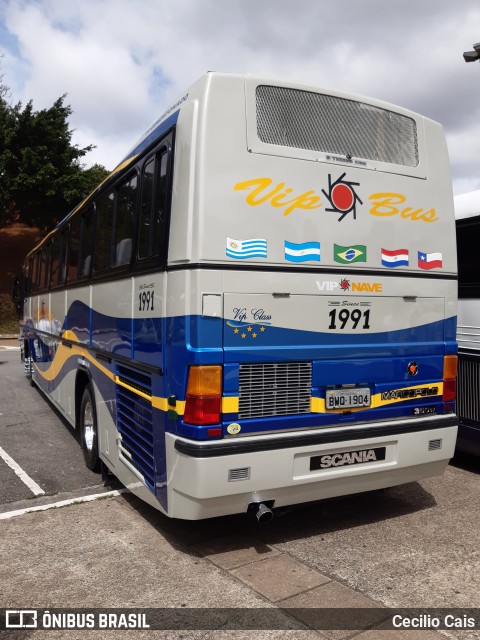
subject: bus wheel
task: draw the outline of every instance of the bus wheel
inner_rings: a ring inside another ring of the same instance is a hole
[[[96,472],[100,471],[100,460],[98,456],[98,432],[97,421],[93,389],[89,383],[85,388],[82,398],[80,409],[80,434],[81,442],[85,463],[89,469]]]
[[[28,362],[27,364],[28,368],[28,372],[27,377],[29,381],[29,383],[31,387],[35,387],[36,386],[33,378],[33,363],[31,358],[28,358]]]

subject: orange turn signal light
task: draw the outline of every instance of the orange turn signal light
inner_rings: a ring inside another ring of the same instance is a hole
[[[187,395],[200,397],[221,395],[222,385],[222,366],[191,366],[189,372],[187,390]]]
[[[220,423],[221,419],[222,370],[222,366],[215,365],[211,366],[191,366],[189,370],[186,398],[184,417],[184,422],[196,425],[208,425]],[[221,436],[221,429],[217,430],[210,429],[208,433],[209,437],[216,437]]]
[[[443,380],[453,380],[457,378],[458,368],[458,357],[455,355],[448,355],[444,357],[444,365]]]

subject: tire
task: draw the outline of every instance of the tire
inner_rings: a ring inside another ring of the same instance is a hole
[[[101,462],[99,458],[98,443],[98,428],[93,388],[90,383],[85,387],[81,402],[79,420],[80,424],[80,436],[82,449],[86,466],[91,470],[95,472],[99,472],[101,467]]]
[[[33,379],[33,364],[31,356],[27,356],[29,357],[24,358],[24,363],[25,373],[31,387],[36,387],[35,383]]]

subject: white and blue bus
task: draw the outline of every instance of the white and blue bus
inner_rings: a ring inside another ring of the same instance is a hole
[[[256,76],[210,73],[197,82],[157,120],[110,176],[29,254],[25,264],[22,332],[27,375],[80,432],[86,463],[91,469],[108,468],[126,487],[170,517],[196,519],[252,511],[269,518],[273,508],[382,488],[441,474],[453,454],[457,432],[455,409],[457,353],[456,332],[457,271],[453,201],[445,138],[440,125],[415,113],[375,100]]]
[[[458,400],[457,411],[459,419],[459,427],[457,445],[459,451],[480,455],[480,263],[477,244],[480,231],[480,191],[474,191],[454,197],[455,208],[458,260],[458,318],[457,337],[459,353],[458,388]]]

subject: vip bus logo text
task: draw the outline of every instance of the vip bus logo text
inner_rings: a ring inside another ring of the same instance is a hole
[[[283,215],[287,216],[296,211],[308,211],[322,208],[325,201],[313,188],[299,193],[282,181],[275,184],[272,178],[266,177],[261,177],[238,182],[232,187],[236,191],[246,191],[245,201],[251,206],[257,206],[266,203],[273,207],[283,210]],[[386,218],[394,216],[415,222],[420,221],[428,223],[432,223],[439,220],[436,210],[432,208],[418,207],[418,202],[410,202],[404,194],[393,192],[378,192],[369,195],[370,205],[369,214],[378,218]],[[347,173],[343,173],[338,179],[332,181],[332,177],[329,173],[327,190],[321,189],[328,206],[324,211],[339,214],[338,222],[344,220],[349,213],[355,221],[357,213],[357,204],[364,204],[354,187],[359,187],[360,183],[345,180]]]

